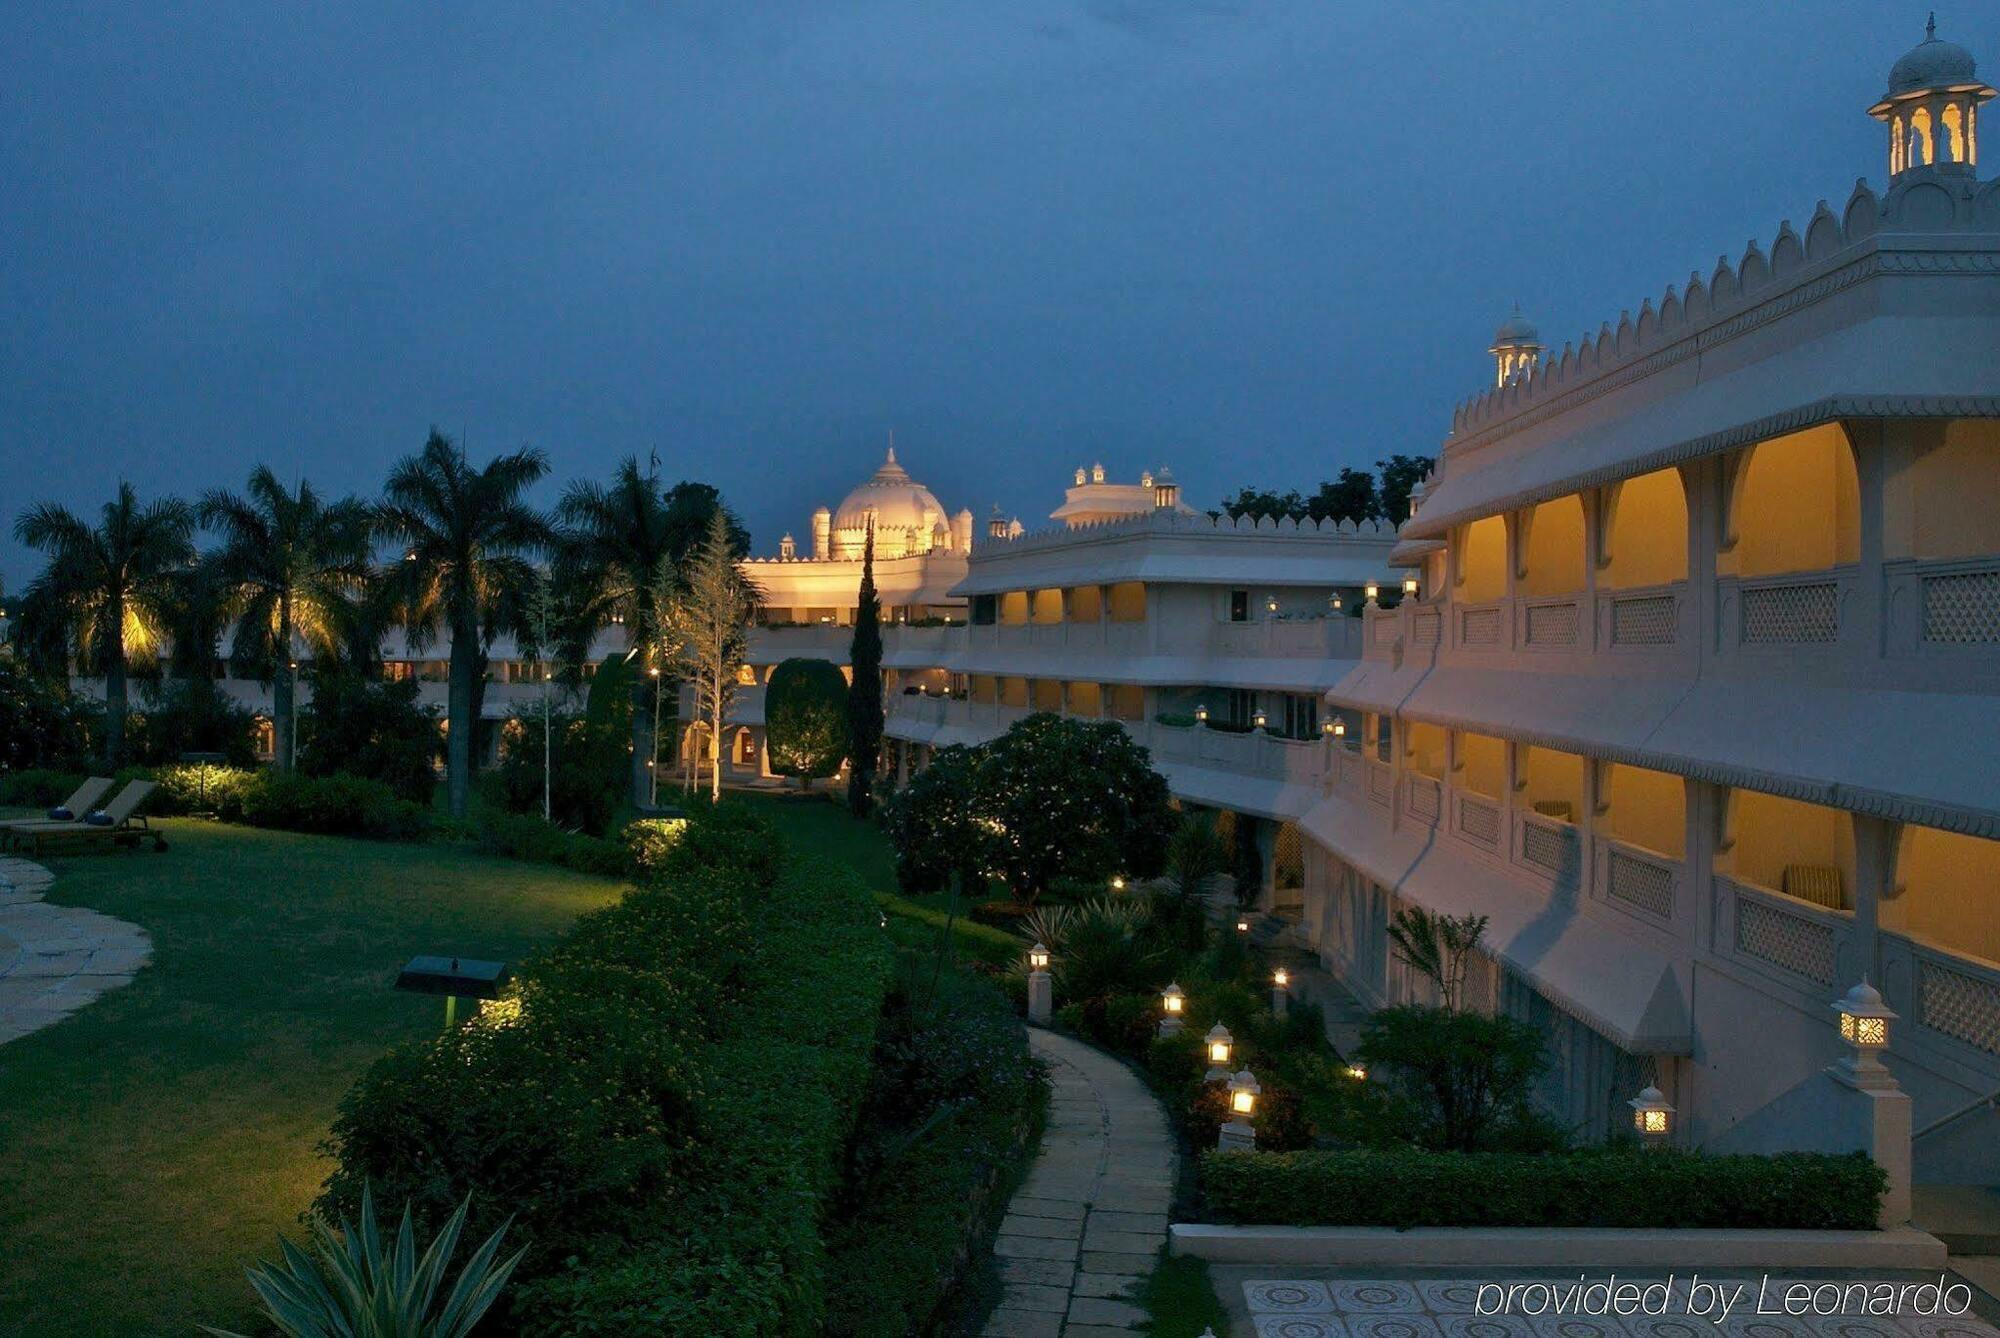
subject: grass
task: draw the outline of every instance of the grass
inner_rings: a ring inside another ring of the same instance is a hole
[[[515,960],[562,930],[578,912],[615,900],[620,884],[549,866],[522,864],[450,847],[374,843],[182,821],[167,823],[170,852],[56,858],[51,902],[97,909],[143,926],[153,938],[154,962],[127,985],[55,1026],[0,1048],[0,1314],[0,1333],[188,1333],[197,1321],[244,1329],[255,1324],[244,1264],[275,1252],[275,1234],[291,1233],[331,1166],[316,1149],[347,1086],[385,1048],[441,1026],[442,1001],[391,990],[397,966],[422,950]]]
[[[1198,1338],[1208,1328],[1221,1335],[1229,1332],[1228,1316],[1213,1288],[1206,1261],[1189,1256],[1163,1256],[1142,1288],[1138,1299],[1149,1315],[1147,1332],[1165,1338]]]
[[[852,817],[843,804],[823,790],[810,795],[735,794],[730,799],[764,811],[802,852],[846,864],[866,883],[882,910],[890,917],[899,944],[906,946],[929,945],[950,918],[946,897],[942,893],[908,896],[897,891],[894,848],[877,824]],[[1024,948],[1019,938],[1005,930],[970,920],[963,905],[951,927],[958,952],[1001,966],[1017,959]]]

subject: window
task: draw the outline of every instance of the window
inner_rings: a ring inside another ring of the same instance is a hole
[[[973,625],[986,626],[994,625],[997,620],[997,597],[991,593],[972,596],[970,611],[970,619]]]
[[[1245,590],[1231,590],[1229,593],[1228,620],[1232,622],[1245,622],[1249,620],[1249,592]]]
[[[1286,695],[1283,699],[1283,731],[1286,736],[1295,739],[1313,739],[1316,735],[1318,726],[1317,699],[1311,696]]]
[[[1246,730],[1252,727],[1257,706],[1255,691],[1232,689],[1228,693],[1225,722],[1235,728]]]

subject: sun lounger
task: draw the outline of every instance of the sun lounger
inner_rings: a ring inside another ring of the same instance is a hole
[[[138,810],[158,787],[152,781],[136,780],[131,782],[112,800],[84,819],[72,822],[31,821],[6,824],[3,829],[9,842],[32,853],[51,842],[92,844],[104,840],[135,847],[147,835],[151,836],[158,851],[167,849],[163,835],[152,827]]]
[[[50,810],[50,816],[42,820],[55,821],[80,820],[85,814],[95,808],[114,785],[113,779],[105,777],[89,777],[65,800],[54,809]],[[60,819],[54,816],[57,812],[66,812],[70,817]]]

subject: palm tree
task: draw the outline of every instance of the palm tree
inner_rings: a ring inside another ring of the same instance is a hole
[[[526,610],[541,577],[529,557],[551,547],[553,535],[547,520],[523,499],[524,492],[548,471],[547,459],[539,450],[525,449],[499,456],[475,470],[460,448],[434,429],[422,450],[399,461],[390,471],[376,516],[380,532],[403,546],[402,557],[387,570],[399,615],[415,646],[427,645],[442,628],[451,641],[447,712],[447,793],[450,814],[464,816],[471,783],[473,735],[486,647],[500,630],[523,628]]]
[[[193,510],[180,499],[166,498],[141,506],[130,483],[120,483],[116,497],[104,506],[96,529],[67,509],[52,503],[39,503],[22,512],[13,526],[17,541],[48,554],[48,564],[26,591],[29,601],[43,610],[67,650],[89,670],[101,669],[105,678],[106,717],[105,757],[114,766],[122,759],[128,701],[127,658],[157,655],[175,576],[195,561]]]
[[[672,516],[654,479],[641,473],[635,456],[621,460],[608,487],[589,480],[575,481],[564,492],[554,513],[562,528],[558,535],[554,573],[574,629],[571,651],[580,658],[591,636],[605,625],[622,624],[635,670],[631,677],[631,796],[635,806],[651,802],[650,768],[655,761],[654,716],[658,703],[647,699],[648,687],[656,695],[663,687],[655,588],[674,565]]]
[[[291,770],[296,746],[296,658],[302,646],[318,658],[338,657],[360,588],[368,575],[373,518],[367,505],[353,497],[325,503],[306,481],[289,493],[269,468],[260,464],[251,473],[244,496],[217,488],[204,493],[196,509],[201,525],[220,534],[224,545],[215,557],[215,571],[236,621],[231,654],[236,664],[274,683],[273,708],[277,766]]]

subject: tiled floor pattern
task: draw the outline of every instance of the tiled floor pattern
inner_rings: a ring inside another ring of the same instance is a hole
[[[1147,1320],[1133,1298],[1164,1244],[1176,1166],[1164,1112],[1135,1074],[1115,1059],[1071,1038],[1035,1028],[1029,1033],[1032,1050],[1050,1066],[1053,1089],[1048,1126],[1034,1164],[1001,1223],[995,1245],[1003,1291],[983,1333],[1008,1338],[1088,1338],[1132,1332]]]
[[[1755,1314],[1759,1277],[1703,1273],[1702,1280],[1749,1284],[1727,1321],[1689,1313],[1689,1279],[1677,1278],[1666,1295],[1665,1314],[1610,1316],[1540,1313],[1478,1314],[1480,1284],[1497,1278],[1249,1280],[1240,1285],[1255,1338],[1719,1338],[2000,1338],[2000,1332],[1972,1314],[1961,1317],[1908,1315],[1874,1318],[1857,1315],[1817,1317]],[[1566,1287],[1574,1282],[1574,1275],[1517,1279]],[[1768,1294],[1776,1306],[1787,1281],[1774,1276]],[[1660,1278],[1620,1273],[1619,1281],[1646,1285]],[[1545,1309],[1537,1296],[1524,1299],[1525,1305]],[[1586,1274],[1588,1282],[1602,1282],[1604,1274]],[[1827,1278],[1798,1279],[1821,1285]]]
[[[50,905],[41,898],[54,879],[39,863],[15,857],[0,857],[0,1045],[61,1020],[106,992],[129,983],[136,972],[150,960],[151,944],[146,932],[133,924],[83,908]]]

